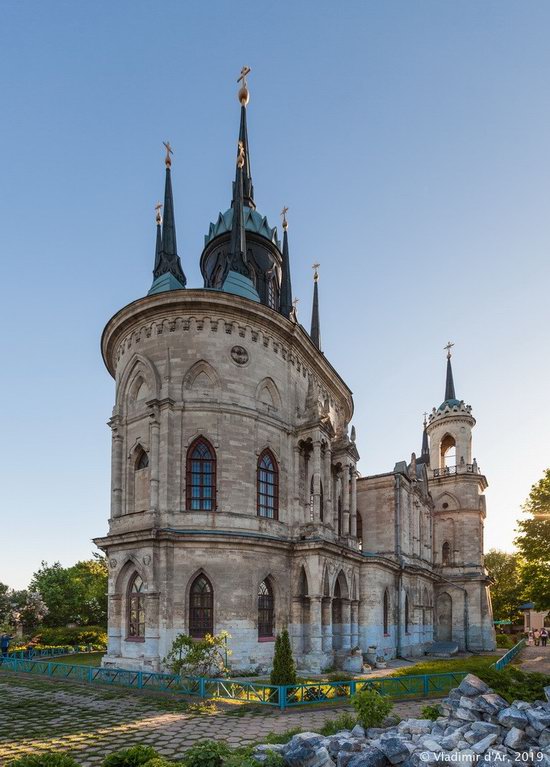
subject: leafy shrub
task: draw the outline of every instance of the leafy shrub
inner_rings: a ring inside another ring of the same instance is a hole
[[[506,634],[502,634],[498,633],[500,634],[496,634],[496,644],[498,648],[510,649],[516,644],[515,639],[513,636]]]
[[[500,671],[490,668],[481,671],[476,674],[496,692],[506,699],[510,703],[515,699],[531,702],[538,700],[545,700],[544,687],[550,684],[550,676],[541,673],[531,672],[525,672],[512,665],[508,665]]]
[[[274,653],[273,666],[270,677],[270,681],[272,685],[292,685],[296,684],[296,666],[293,658],[289,635],[286,629],[277,635]]]
[[[104,628],[99,626],[78,626],[70,628],[66,627],[42,628],[37,636],[39,643],[43,645],[73,646],[78,645],[96,645],[100,650],[107,646],[107,634]]]
[[[231,750],[226,743],[209,740],[206,740],[191,747],[185,754],[182,764],[186,767],[223,767],[225,761],[231,754]]]
[[[142,767],[175,767],[175,763],[168,760],[161,756],[157,756],[144,763]]]
[[[379,727],[394,706],[389,697],[382,695],[376,690],[371,688],[365,688],[354,695],[351,700],[352,704],[356,711],[359,722],[365,729],[371,727]]]
[[[8,763],[8,767],[79,767],[77,762],[68,754],[62,753],[44,752],[46,753],[23,756]]]
[[[357,723],[357,718],[348,712],[344,712],[334,719],[329,720],[323,725],[319,732],[326,737],[333,735],[344,730],[352,730]]]
[[[227,640],[230,635],[223,630],[219,635],[212,635],[208,634],[202,639],[198,640],[184,634],[177,635],[168,654],[162,661],[174,674],[196,676],[221,676],[227,674],[226,661],[226,656],[232,653],[227,648]]]
[[[105,757],[102,763],[102,767],[141,767],[151,760],[159,758],[159,754],[152,747],[141,745],[137,745],[132,747],[114,752]]]
[[[434,705],[427,705],[422,708],[421,713],[421,718],[430,720],[435,721],[438,717],[442,715],[442,711],[439,703]]]

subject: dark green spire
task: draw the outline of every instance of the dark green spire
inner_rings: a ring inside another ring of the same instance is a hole
[[[286,218],[286,213],[289,209],[284,207],[282,212],[283,220],[283,238],[282,261],[281,292],[280,290],[280,313],[289,318],[292,310],[292,293],[288,239],[288,224]]]
[[[244,66],[241,71],[241,75],[237,81],[242,83],[238,96],[241,106],[240,125],[238,142],[243,144],[244,149],[245,161],[242,170],[242,179],[243,191],[242,195],[245,206],[254,209],[256,208],[254,200],[254,192],[251,175],[249,146],[248,141],[246,108],[249,101],[249,92],[247,87],[246,78],[251,68]],[[233,193],[232,206],[234,209],[238,188],[238,167],[234,184],[233,185]]]
[[[451,353],[450,349],[453,344],[449,342],[447,346],[447,363],[446,378],[445,397],[445,401],[452,400],[456,400],[455,390],[452,370],[451,361]]]
[[[417,463],[426,463],[429,467],[430,461],[430,455],[427,428],[426,413],[424,419],[423,426],[422,445],[420,458],[417,461]]]
[[[318,284],[318,268],[319,264],[314,264],[314,288],[312,312],[311,327],[310,337],[315,345],[320,351],[321,348],[320,324],[319,315]]]
[[[154,273],[158,270],[161,261],[162,243],[162,234],[161,225],[162,221],[161,210],[162,206],[159,202],[156,206],[156,241],[155,252]]]
[[[161,241],[159,250],[159,242],[158,219],[157,220],[157,247],[155,259],[154,282],[150,292],[159,292],[163,290],[182,288],[186,287],[186,278],[183,272],[180,259],[177,253],[176,235],[173,198],[171,179],[171,156],[172,152],[169,142],[165,143],[167,152],[165,161],[166,169],[164,207],[164,216]],[[156,283],[164,274],[175,279],[163,280],[161,289]]]

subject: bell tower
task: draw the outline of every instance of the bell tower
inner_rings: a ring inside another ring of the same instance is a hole
[[[435,572],[440,576],[437,586],[434,621],[437,641],[456,641],[461,649],[480,650],[493,649],[495,640],[489,590],[489,580],[484,567],[483,553],[486,510],[484,492],[488,485],[472,454],[472,431],[476,421],[472,414],[472,408],[456,396],[451,360],[452,343],[446,345],[447,357],[445,398],[439,407],[432,410],[426,428],[430,448],[430,488],[434,501],[433,547]]]

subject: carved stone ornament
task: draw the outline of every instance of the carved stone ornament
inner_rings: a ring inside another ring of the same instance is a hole
[[[116,568],[118,563],[117,560],[118,559],[113,558],[109,560],[109,564],[112,569],[114,569]]]
[[[249,355],[247,351],[244,347],[240,346],[234,346],[231,350],[231,356],[233,361],[238,365],[245,365],[249,359]]]
[[[143,562],[145,566],[148,566],[150,564],[151,560],[151,556],[148,554],[143,557]]]

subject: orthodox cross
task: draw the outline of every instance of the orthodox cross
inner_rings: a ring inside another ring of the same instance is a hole
[[[283,228],[286,229],[288,225],[288,223],[286,217],[286,213],[288,212],[289,208],[285,206],[284,206],[280,214],[281,215],[283,219],[282,224]]]
[[[424,426],[426,426],[428,414],[427,412],[424,412]]]
[[[166,150],[166,154],[165,163],[167,167],[171,167],[171,159],[170,155],[172,155],[173,151],[171,147],[169,140],[168,142],[163,142],[164,147],[165,146]]]
[[[319,277],[318,272],[318,268],[320,267],[320,263],[314,263],[312,266],[313,271],[314,269],[314,281],[317,282]]]
[[[161,212],[161,210],[163,206],[163,204],[159,202],[155,205],[156,217],[156,223],[160,225],[162,221]]]
[[[244,145],[242,141],[238,141],[238,145],[237,167],[241,170],[244,166],[245,162],[245,152]]]
[[[237,81],[238,82],[242,82],[243,87],[247,88],[246,78],[247,76],[251,71],[250,67],[246,66],[243,66],[241,70],[240,75]]]
[[[447,358],[450,359],[451,357],[451,349],[455,344],[449,341],[445,347],[444,346],[444,350],[447,350]]]

